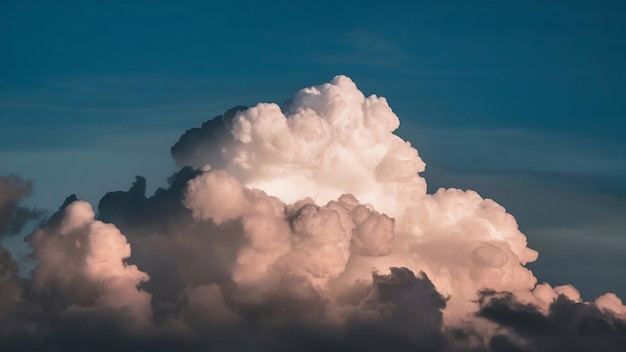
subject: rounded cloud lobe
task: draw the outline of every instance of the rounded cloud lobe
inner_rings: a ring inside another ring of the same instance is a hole
[[[19,279],[8,254],[0,257],[8,271],[8,290],[0,280],[0,342],[9,347],[46,350],[46,342],[59,349],[71,345],[70,332],[83,333],[85,337],[111,336],[100,348],[204,350],[208,346],[220,350],[413,350],[446,351],[577,350],[565,336],[583,334],[586,339],[577,346],[599,346],[600,350],[623,350],[626,308],[618,297],[608,292],[593,302],[582,302],[575,287],[542,285],[524,265],[537,259],[537,252],[530,249],[513,216],[497,203],[470,190],[440,189],[434,194],[426,193],[426,182],[419,174],[426,166],[410,143],[393,134],[400,122],[383,97],[366,96],[345,76],[336,76],[331,82],[301,90],[284,106],[262,103],[250,108],[237,107],[184,134],[171,150],[181,170],[169,179],[169,187],[146,197],[146,181],[140,176],[128,191],[109,192],[100,200],[97,216],[88,203],[71,200],[27,240],[38,263],[30,279]],[[562,315],[576,317],[577,328]],[[81,326],[82,318],[93,322],[89,327]],[[38,337],[30,345],[23,336]],[[602,328],[589,329],[590,321]]]
[[[52,221],[29,236],[27,240],[34,248],[32,255],[39,263],[32,273],[33,289],[45,292],[50,286],[55,291],[71,299],[73,309],[93,309],[104,308],[116,311],[122,316],[139,324],[149,324],[151,316],[150,296],[147,292],[139,290],[138,286],[149,278],[147,274],[138,270],[137,266],[125,264],[123,260],[131,256],[130,244],[114,225],[95,220],[95,214],[89,203],[82,201],[74,201],[56,215],[60,220],[58,224]]]

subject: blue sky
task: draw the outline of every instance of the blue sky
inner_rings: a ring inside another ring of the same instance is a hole
[[[146,176],[151,189],[165,184],[165,177],[177,169],[169,156],[169,148],[183,132],[235,105],[251,105],[261,101],[285,102],[296,89],[330,80],[336,73],[350,76],[365,93],[385,96],[402,121],[398,134],[412,142],[428,164],[426,176],[432,191],[440,186],[470,188],[501,203],[515,215],[531,246],[540,251],[540,261],[531,266],[539,278],[555,284],[574,283],[587,299],[609,290],[625,297],[626,249],[626,63],[626,5],[619,1],[515,2],[493,1],[440,2],[294,1],[164,2],[102,2],[0,1],[0,174],[14,172],[35,181],[35,191],[29,202],[53,210],[72,192],[94,203],[107,191],[128,188],[137,174]]]

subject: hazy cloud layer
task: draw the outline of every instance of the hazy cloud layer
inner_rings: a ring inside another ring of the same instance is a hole
[[[16,175],[10,175],[8,176],[0,176],[0,237],[19,233],[27,222],[38,219],[43,215],[41,211],[36,209],[25,207],[19,204],[23,199],[29,196],[32,189],[32,182],[22,179]]]

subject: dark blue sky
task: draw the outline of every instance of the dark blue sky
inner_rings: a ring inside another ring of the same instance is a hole
[[[136,174],[145,175],[152,188],[165,184],[165,177],[176,169],[168,151],[181,133],[234,105],[251,105],[261,101],[284,102],[298,88],[329,81],[336,73],[350,76],[365,93],[385,96],[402,121],[399,134],[413,143],[428,164],[426,177],[433,190],[440,186],[471,188],[499,202],[515,215],[531,246],[540,252],[540,261],[532,266],[539,278],[556,284],[573,283],[588,298],[608,290],[625,297],[626,249],[626,3],[618,1],[511,2],[507,1],[415,2],[322,1],[128,2],[0,1],[0,174],[15,172],[36,182],[31,202],[52,210],[71,192],[94,203],[107,191],[127,188]]]

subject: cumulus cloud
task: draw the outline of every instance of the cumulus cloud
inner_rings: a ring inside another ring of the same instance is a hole
[[[201,128],[187,131],[171,150],[178,165],[199,168],[208,164],[215,168],[223,168],[247,187],[261,189],[289,203],[311,196],[319,203],[325,203],[347,193],[365,202],[375,204],[379,210],[391,216],[398,216],[397,200],[425,194],[425,181],[417,174],[426,167],[415,149],[407,142],[392,133],[399,125],[399,119],[391,110],[385,98],[375,96],[365,97],[348,77],[338,75],[332,82],[298,91],[285,107],[263,103],[250,108],[236,107],[206,123]]]
[[[0,281],[0,302],[11,302],[0,322],[0,344],[28,350],[62,349],[68,346],[67,336],[73,332],[100,342],[98,348],[216,350],[413,350],[448,351],[561,350],[574,346],[624,347],[623,330],[626,308],[618,296],[608,293],[591,302],[583,302],[575,287],[542,285],[525,265],[536,260],[538,253],[530,248],[514,217],[499,204],[470,190],[442,189],[429,195],[420,172],[426,168],[416,149],[393,133],[400,121],[383,97],[365,96],[348,77],[338,76],[328,83],[300,90],[283,106],[263,103],[249,108],[238,106],[194,129],[188,130],[170,150],[181,169],[169,179],[169,186],[146,196],[146,180],[139,176],[128,190],[107,193],[99,202],[97,215],[88,203],[70,197],[50,220],[27,238],[38,264],[28,279],[15,279],[15,265],[7,255],[0,255],[0,268],[6,268],[9,285]],[[580,345],[573,345],[569,335],[582,334]]]
[[[74,201],[54,215],[47,225],[36,231],[26,239],[34,249],[32,255],[38,263],[32,274],[32,289],[38,291],[49,291],[63,296],[69,302],[67,309],[79,310],[108,309],[116,311],[122,316],[140,325],[149,324],[151,312],[150,295],[138,288],[141,283],[148,280],[149,276],[134,265],[128,265],[123,261],[131,255],[131,249],[126,239],[114,225],[95,220],[95,214],[89,203],[82,201]]]

